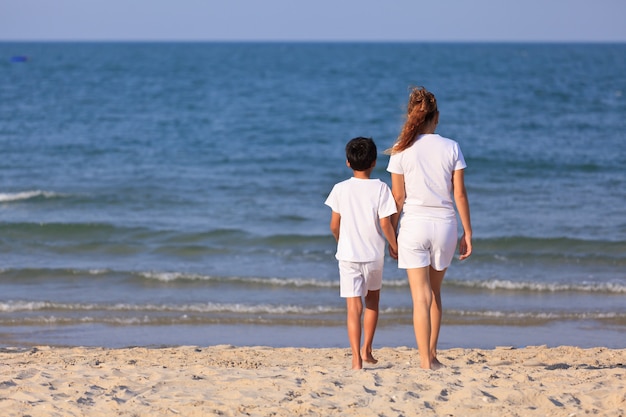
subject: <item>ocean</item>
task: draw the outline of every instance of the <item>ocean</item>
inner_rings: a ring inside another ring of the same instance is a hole
[[[439,348],[549,345],[626,348],[626,44],[370,43],[0,43],[0,346],[25,347],[38,345],[111,347],[230,344],[244,346],[349,347],[345,326],[345,301],[339,297],[335,242],[329,230],[330,210],[323,203],[334,184],[352,175],[345,165],[344,145],[353,136],[372,136],[378,145],[379,161],[373,175],[390,184],[385,149],[392,145],[401,127],[410,85],[423,85],[436,94],[441,114],[437,132],[458,141],[467,160],[466,179],[474,232],[474,253],[469,260],[452,262],[443,284],[444,315]],[[390,257],[385,264],[379,325],[373,346],[415,346],[411,317],[412,304],[405,274]]]

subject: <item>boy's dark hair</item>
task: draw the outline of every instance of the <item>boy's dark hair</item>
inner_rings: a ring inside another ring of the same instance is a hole
[[[377,158],[377,148],[372,138],[358,137],[348,141],[345,149],[346,153],[346,157],[352,169],[358,171],[365,171],[372,167]]]

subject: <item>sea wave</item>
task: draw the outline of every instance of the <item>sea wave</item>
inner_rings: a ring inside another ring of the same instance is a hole
[[[626,241],[616,240],[597,240],[579,239],[563,237],[534,237],[519,235],[515,236],[496,237],[485,239],[475,239],[474,246],[481,252],[491,255],[503,254],[513,256],[520,254],[531,254],[536,256],[545,255],[574,258],[574,257],[591,255],[610,257],[625,259],[626,253]]]
[[[155,280],[163,282],[188,281],[208,281],[235,284],[248,285],[253,284],[261,286],[274,287],[338,287],[338,282],[325,280],[319,280],[312,278],[279,278],[275,277],[265,278],[258,277],[218,276],[172,272],[139,272],[138,276],[151,280]]]
[[[16,300],[0,302],[0,312],[7,313],[5,318],[16,317],[22,313],[45,313],[58,315],[79,316],[86,314],[105,316],[128,316],[138,312],[140,316],[154,316],[167,315],[172,316],[213,315],[245,316],[256,315],[281,316],[337,316],[345,320],[345,307],[341,305],[328,305],[306,306],[291,304],[254,304],[232,303],[185,303],[181,304],[165,303],[161,304],[153,303],[134,304],[130,303],[82,303]],[[593,320],[616,319],[626,320],[626,311],[620,310],[616,311],[560,310],[541,311],[497,310],[470,310],[446,309],[444,315],[446,320],[471,319],[491,320],[489,319],[521,321],[554,320]],[[403,307],[392,307],[380,308],[381,319],[395,320],[400,316],[411,317],[412,307],[408,305]]]
[[[133,285],[138,282],[159,282],[170,285],[183,287],[190,283],[213,285],[226,285],[246,289],[253,285],[260,289],[284,288],[292,290],[305,290],[309,288],[337,288],[339,284],[337,277],[323,278],[293,277],[228,276],[176,271],[133,271],[102,268],[98,269],[58,268],[1,268],[0,276],[5,283],[34,283],[38,282],[47,283],[69,281],[76,282],[82,279],[88,282],[96,278],[103,281],[114,279],[117,285]],[[551,282],[541,279],[520,281],[501,279],[464,279],[446,278],[443,283],[444,288],[461,290],[545,293],[572,293],[570,292],[597,294],[626,294],[626,281],[620,280],[594,282],[590,281],[570,282]],[[404,291],[408,286],[408,281],[403,277],[393,279],[387,277],[383,281],[383,287],[391,291]]]
[[[54,324],[70,325],[74,324],[97,323],[112,325],[172,325],[179,324],[196,325],[219,324],[247,324],[311,326],[336,326],[345,325],[345,307],[325,306],[306,307],[290,304],[266,304],[254,305],[221,303],[173,304],[132,304],[124,303],[112,304],[9,301],[0,303],[0,325],[11,326],[21,325],[26,326]],[[577,310],[539,311],[469,310],[446,309],[443,317],[445,325],[477,325],[530,326],[562,321],[593,321],[607,325],[626,326],[626,311],[581,311]],[[381,309],[379,320],[380,326],[411,325],[412,310],[410,306],[401,308],[389,308]]]
[[[253,251],[280,253],[288,251],[313,252],[334,252],[336,243],[330,234],[308,234],[290,233],[258,234],[239,228],[208,228],[204,230],[191,230],[132,225],[112,222],[41,222],[0,222],[0,236],[8,233],[12,234],[12,239],[21,239],[25,245],[34,239],[45,239],[53,243],[71,241],[78,244],[96,237],[115,243],[122,240],[140,245],[144,244],[160,248],[165,252],[187,247],[214,249],[217,248],[246,247]],[[530,257],[560,260],[577,260],[596,259],[626,264],[626,240],[596,240],[561,237],[538,237],[515,235],[487,238],[474,238],[475,255],[471,259],[505,261],[511,259]],[[18,198],[17,194],[0,194],[0,202]],[[61,194],[34,191],[30,198],[38,196],[57,196]]]
[[[330,235],[313,235],[291,234],[257,235],[241,229],[231,228],[220,228],[195,231],[165,229],[142,226],[131,226],[106,222],[0,222],[0,234],[12,233],[18,238],[22,237],[25,241],[35,237],[48,239],[52,241],[58,240],[65,241],[72,240],[80,243],[82,238],[87,239],[94,237],[109,237],[113,243],[123,238],[138,243],[160,244],[164,248],[177,248],[189,246],[211,247],[220,246],[240,245],[245,244],[250,247],[265,248],[269,250],[279,250],[285,247],[292,248],[314,245],[324,245],[334,241]]]
[[[50,191],[34,190],[26,191],[8,193],[0,193],[0,203],[15,202],[17,201],[28,200],[40,197],[47,198],[61,197],[63,194],[58,193]]]
[[[626,284],[619,282],[593,282],[571,283],[565,283],[538,281],[525,281],[519,282],[515,281],[494,279],[495,280],[445,280],[444,285],[456,287],[479,289],[485,289],[494,291],[503,290],[507,291],[542,292],[556,293],[557,292],[575,292],[598,293],[621,294],[626,294]]]
[[[482,280],[460,280],[447,278],[443,283],[444,287],[497,291],[553,293],[581,292],[588,293],[626,294],[626,282],[583,282],[571,283],[536,281],[517,281],[496,279]],[[141,279],[153,280],[170,283],[190,281],[205,281],[215,283],[223,283],[233,285],[248,286],[252,284],[260,287],[319,288],[334,288],[339,286],[338,279],[294,278],[241,276],[218,276],[192,273],[172,272],[144,271],[129,273]],[[408,282],[405,278],[393,279],[385,278],[383,283],[384,288],[403,289],[408,287]]]
[[[626,325],[626,312],[622,311],[539,311],[535,312],[523,311],[494,311],[486,310],[482,311],[452,310],[445,310],[443,320],[446,325],[484,325],[507,326],[527,326],[544,325],[549,323],[569,321],[576,322],[592,321],[610,326],[614,325],[618,326],[622,326]]]
[[[44,311],[61,313],[66,312],[74,313],[79,312],[127,312],[158,313],[194,313],[198,314],[217,313],[252,314],[272,314],[281,315],[298,314],[311,315],[345,313],[345,309],[332,306],[323,306],[305,307],[297,305],[283,304],[243,304],[215,303],[167,304],[97,303],[70,303],[43,301],[5,301],[0,303],[0,311],[5,313],[32,312]]]

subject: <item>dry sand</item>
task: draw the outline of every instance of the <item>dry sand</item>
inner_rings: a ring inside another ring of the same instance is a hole
[[[419,370],[417,351],[411,348],[380,348],[373,352],[380,362],[375,365],[365,364],[365,370],[351,371],[349,349],[319,349],[218,346],[208,347],[185,347],[168,348],[128,348],[120,349],[39,347],[26,351],[4,349],[0,350],[0,415],[5,416],[374,416],[582,416],[587,415],[624,416],[626,407],[626,349],[559,347],[496,348],[492,350],[468,349],[449,349],[440,352],[440,360],[448,366],[438,371]]]

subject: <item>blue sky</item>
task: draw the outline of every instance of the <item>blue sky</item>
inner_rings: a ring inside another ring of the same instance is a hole
[[[0,0],[0,40],[98,40],[241,41],[533,41],[626,42],[626,0],[318,0],[309,1],[295,0]]]

